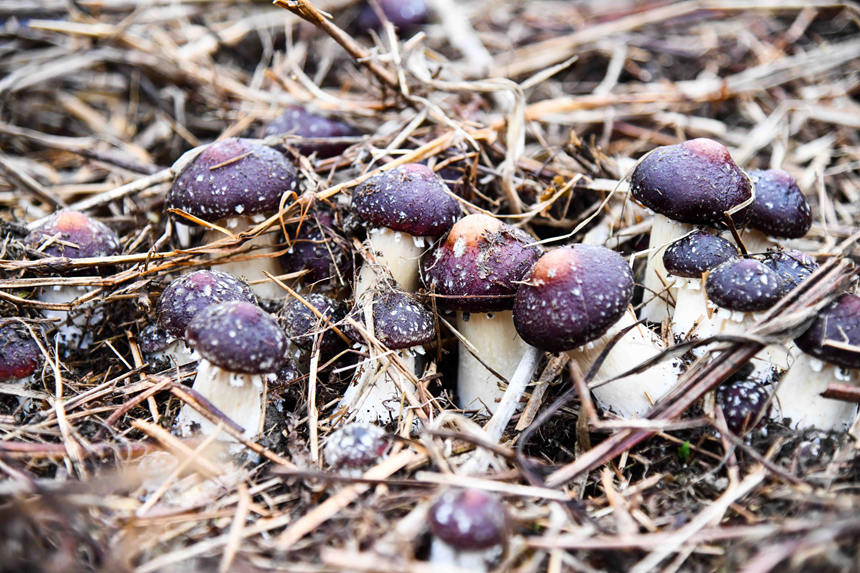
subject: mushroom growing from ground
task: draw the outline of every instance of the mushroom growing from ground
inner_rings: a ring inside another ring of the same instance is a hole
[[[0,382],[12,382],[24,385],[31,377],[42,362],[42,354],[40,348],[28,330],[19,321],[12,319],[0,319]]]
[[[244,437],[253,440],[262,432],[265,414],[267,379],[274,376],[286,362],[287,338],[275,319],[257,306],[243,301],[230,301],[209,306],[195,315],[186,329],[186,337],[189,343],[200,355],[201,359],[192,389],[208,400],[229,418],[244,429]],[[177,418],[180,431],[187,434],[197,424],[204,435],[214,433],[216,426],[186,403]],[[223,432],[218,438],[227,441],[234,439]]]
[[[780,418],[790,418],[792,427],[799,428],[813,427],[823,430],[844,430],[853,422],[857,409],[857,404],[821,397],[831,381],[843,383],[858,380],[857,370],[860,366],[860,295],[845,293],[821,310],[811,325],[795,342],[802,351],[779,384],[776,394],[776,415]]]
[[[314,113],[299,105],[291,105],[286,108],[283,113],[267,124],[264,130],[264,136],[271,136],[283,134],[297,136],[298,140],[288,140],[288,144],[293,145],[302,155],[310,155],[316,153],[318,157],[325,158],[340,155],[350,144],[337,141],[324,141],[328,139],[334,139],[355,136],[358,132],[351,126],[343,122]],[[318,141],[305,141],[309,139]]]
[[[459,332],[476,350],[477,358],[460,342],[457,380],[459,404],[464,409],[486,409],[492,414],[503,394],[499,387],[499,380],[478,359],[484,362],[507,380],[512,376],[528,346],[515,331],[511,309],[519,283],[541,254],[528,234],[484,214],[473,214],[462,219],[453,226],[446,238],[422,258],[422,275],[425,285],[434,292],[438,307],[457,311],[456,325]]]
[[[290,248],[279,258],[284,272],[290,273],[306,271],[298,280],[303,285],[311,284],[315,290],[337,290],[349,284],[352,274],[352,259],[348,243],[333,228],[334,221],[330,213],[323,211],[318,211],[306,219],[290,242]]]
[[[370,178],[355,189],[352,198],[352,210],[369,225],[366,246],[371,256],[362,266],[354,290],[356,303],[367,292],[386,282],[389,274],[404,292],[414,292],[418,286],[419,259],[426,246],[424,237],[437,237],[443,234],[453,225],[460,213],[456,200],[451,196],[445,183],[429,168],[420,164],[405,164]]]
[[[739,206],[752,197],[750,181],[732,159],[727,148],[718,142],[703,137],[674,145],[657,148],[645,156],[636,167],[631,178],[631,192],[635,199],[655,212],[650,235],[649,250],[644,279],[646,301],[654,293],[664,292],[669,283],[663,263],[663,250],[671,243],[691,231],[691,225],[717,225],[725,220],[724,214]],[[641,317],[654,322],[660,322],[671,315],[669,302],[663,297],[655,297],[642,308]],[[669,295],[675,296],[675,291],[669,288]]]
[[[453,566],[477,572],[488,571],[492,563],[502,555],[508,536],[508,513],[503,502],[494,495],[481,490],[474,489],[452,490],[443,491],[428,510],[428,521],[433,537],[431,546],[430,563],[441,568]]]
[[[379,462],[383,459],[391,444],[384,430],[378,426],[372,424],[358,423],[350,423],[338,429],[329,436],[324,447],[324,456],[326,464],[336,471],[353,476],[360,476],[363,471]]]
[[[526,342],[549,352],[568,351],[569,356],[579,364],[584,373],[588,372],[599,355],[616,334],[635,323],[635,318],[628,307],[633,291],[633,278],[629,266],[619,254],[603,247],[591,245],[574,245],[550,250],[538,260],[517,292],[513,315],[517,331]],[[661,361],[646,370],[594,388],[593,393],[602,405],[625,418],[641,416],[676,384],[679,373],[677,365],[670,361]],[[662,342],[644,325],[635,325],[620,338],[609,353],[592,381],[599,382],[611,379],[652,358],[663,350]]]
[[[809,203],[792,176],[784,170],[778,169],[752,170],[747,173],[754,184],[755,200],[744,212],[749,227],[753,229],[744,234],[742,239],[749,253],[763,252],[769,247],[774,246],[774,241],[768,237],[783,239],[799,238],[805,236],[812,224],[812,216]]]
[[[264,220],[266,216],[277,212],[283,196],[296,190],[296,170],[291,161],[279,151],[248,139],[231,138],[212,143],[193,160],[175,179],[168,193],[166,203],[167,208],[177,209],[232,231],[241,231]],[[253,286],[255,293],[263,298],[279,298],[284,292],[264,275],[264,270],[275,276],[281,272],[276,256],[272,254],[279,233],[273,229],[246,242],[245,246],[254,248],[251,259],[220,264],[217,267],[251,282],[262,278],[265,282]],[[190,247],[190,239],[187,226],[177,218],[175,226],[181,247]],[[209,242],[225,237],[221,232],[207,229],[203,241]]]
[[[112,229],[80,212],[71,210],[63,210],[54,214],[41,225],[30,232],[24,239],[24,244],[49,256],[75,259],[105,257],[115,255],[121,251],[118,237]],[[59,319],[57,334],[58,342],[69,350],[86,350],[93,341],[93,329],[103,321],[104,315],[102,310],[88,302],[69,311],[61,310],[42,309],[42,315],[50,319]],[[80,286],[53,286],[42,288],[37,298],[44,303],[67,304],[87,293],[87,288]]]
[[[345,346],[344,341],[329,327],[329,323],[338,323],[346,316],[346,310],[343,303],[321,294],[312,293],[304,296],[307,302],[315,308],[316,314],[301,301],[295,298],[290,298],[285,304],[281,314],[285,325],[285,330],[292,344],[307,353],[313,352],[316,338],[320,337],[319,347],[320,357],[324,360],[333,356]],[[321,319],[318,313],[326,320]]]
[[[716,401],[722,409],[728,429],[736,435],[741,436],[754,427],[764,415],[764,407],[768,402],[769,394],[766,388],[754,380],[733,380],[719,386],[716,392]]]

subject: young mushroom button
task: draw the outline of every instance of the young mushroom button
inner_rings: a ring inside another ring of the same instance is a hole
[[[320,354],[323,359],[333,356],[344,346],[342,339],[329,327],[329,323],[336,323],[343,319],[346,314],[346,310],[343,303],[321,294],[313,293],[303,297],[317,312],[316,314],[300,300],[292,298],[285,303],[282,314],[286,332],[294,345],[306,352],[313,352],[316,338],[320,336],[319,347]]]
[[[434,537],[431,547],[430,563],[441,567],[454,566],[476,571],[487,571],[492,563],[500,556],[507,541],[508,531],[508,518],[507,511],[502,501],[492,494],[476,489],[448,490],[442,493],[429,508],[429,525]]]
[[[749,226],[757,231],[749,232],[742,237],[748,251],[753,252],[763,251],[774,244],[767,236],[786,239],[803,237],[810,229],[812,222],[812,215],[809,203],[790,174],[780,169],[754,170],[748,172],[755,190],[755,201],[744,210]]]
[[[293,105],[287,107],[283,113],[273,120],[265,127],[264,136],[270,136],[284,134],[297,136],[297,140],[287,140],[288,144],[294,145],[303,155],[310,155],[315,152],[321,158],[333,157],[340,154],[347,148],[348,144],[337,142],[316,141],[310,142],[304,139],[324,140],[330,138],[337,138],[357,135],[357,131],[343,122],[314,113],[299,105]]]
[[[0,320],[0,382],[13,381],[22,381],[30,377],[40,364],[42,356],[40,348],[26,328],[18,321],[6,319],[8,320]]]
[[[723,412],[728,429],[736,435],[742,435],[754,427],[763,415],[763,411],[769,397],[768,391],[760,384],[751,380],[734,380],[721,385],[716,392],[716,400]]]
[[[336,470],[351,475],[360,475],[362,471],[380,462],[384,457],[391,444],[383,429],[373,424],[351,423],[337,430],[328,437],[324,449],[324,457],[327,465]]]

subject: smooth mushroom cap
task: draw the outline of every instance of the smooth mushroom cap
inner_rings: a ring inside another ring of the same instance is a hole
[[[742,435],[746,430],[750,429],[752,423],[757,420],[769,397],[768,391],[761,385],[751,380],[736,380],[721,385],[716,391],[716,401],[721,407],[729,430],[738,435]]]
[[[657,148],[643,158],[634,171],[631,178],[631,191],[635,199],[652,210],[676,221],[693,224],[712,225],[722,221],[723,214],[751,197],[751,186],[748,178],[732,159],[727,148],[718,142],[703,137],[674,145]]]
[[[541,257],[517,292],[513,313],[514,322],[518,333],[527,343],[550,352],[570,350],[597,338],[621,318],[632,298],[634,285],[632,273],[627,263],[618,253],[600,246],[578,244],[549,251]]]
[[[443,180],[424,164],[406,164],[378,174],[361,184],[354,190],[352,198],[352,209],[361,219],[375,227],[386,227],[396,231],[406,232],[414,236],[441,236],[454,224],[460,213],[459,207]]]
[[[36,370],[41,362],[42,355],[39,347],[26,328],[16,321],[8,320],[4,321],[0,320],[0,381],[16,380],[28,377]]]
[[[264,136],[288,134],[305,138],[332,138],[353,136],[359,133],[353,127],[343,122],[314,113],[299,105],[292,105],[287,107],[283,113],[267,124],[264,130]],[[295,147],[304,155],[309,155],[316,152],[319,157],[326,158],[341,154],[349,145],[344,143],[307,143],[300,140],[295,143]]]
[[[410,31],[427,22],[430,14],[428,6],[425,0],[379,0],[379,5],[385,15],[393,25],[402,31]],[[375,12],[369,5],[365,5],[360,12],[356,23],[361,29],[378,28],[381,24]]]
[[[773,269],[783,280],[788,290],[791,290],[809,277],[819,266],[817,262],[810,256],[798,250],[788,250],[768,253],[763,260],[763,263]]]
[[[209,306],[197,314],[187,326],[186,337],[191,346],[205,359],[215,365],[230,372],[249,374],[275,373],[286,362],[287,338],[275,318],[253,304],[242,301],[230,301]]]
[[[540,256],[540,249],[532,244],[535,240],[524,232],[483,214],[472,214],[458,221],[451,229],[447,237],[433,250],[424,255],[421,262],[423,280],[427,288],[434,290],[437,297],[437,303],[440,307],[468,312],[489,312],[512,309],[518,284]]]
[[[308,270],[300,279],[302,283],[314,283],[333,279],[339,276],[346,278],[350,276],[352,271],[352,259],[348,251],[348,245],[332,228],[333,220],[330,214],[324,211],[317,213],[303,224],[297,235],[292,241],[287,252],[279,257],[284,272],[289,273]]]
[[[168,333],[178,338],[184,337],[187,326],[197,313],[211,305],[223,302],[237,300],[256,304],[256,298],[250,287],[242,280],[228,273],[216,270],[200,270],[182,276],[172,281],[159,298],[157,305],[158,322]]]
[[[724,238],[701,231],[696,231],[670,244],[663,253],[663,261],[665,269],[673,275],[688,278],[700,278],[703,273],[728,260],[739,257],[737,248],[730,242]]]
[[[766,310],[775,304],[787,291],[785,284],[778,274],[769,267],[755,259],[734,259],[721,264],[710,271],[705,284],[706,291],[710,300],[720,307],[736,311],[753,312]]]
[[[379,462],[389,448],[390,443],[383,429],[373,424],[351,423],[339,429],[329,436],[323,451],[326,463],[334,469],[349,469],[369,467]]]
[[[376,293],[372,302],[372,311],[374,335],[381,343],[391,350],[403,349],[430,343],[435,337],[435,324],[433,314],[423,306],[404,292],[390,290]],[[344,333],[356,342],[365,343],[363,337],[352,327],[344,325]],[[364,309],[358,308],[352,311],[351,317],[360,324],[364,324]]]
[[[430,529],[438,539],[460,551],[474,551],[485,550],[504,543],[507,535],[508,523],[507,511],[502,501],[492,494],[478,489],[465,489],[463,490],[449,490],[442,493],[430,507],[428,516]]]
[[[315,337],[321,333],[320,348],[321,355],[327,356],[336,352],[344,345],[342,339],[322,320],[298,299],[292,298],[286,303],[282,312],[286,333],[294,344],[305,351],[312,351]],[[332,323],[336,323],[343,319],[346,314],[346,309],[343,303],[321,294],[312,293],[304,297],[315,309]]]
[[[801,238],[808,232],[812,223],[812,215],[809,203],[792,176],[784,170],[778,169],[754,170],[747,172],[753,182],[756,195],[753,204],[746,209],[748,225],[769,235],[784,238]]]
[[[41,252],[51,256],[74,258],[72,259],[100,257],[115,255],[120,252],[120,244],[117,234],[110,228],[104,224],[80,212],[71,210],[63,210],[54,214],[40,226],[32,230],[24,239],[24,243],[31,248],[37,248],[48,239],[57,238]]]
[[[296,170],[291,161],[279,151],[249,139],[231,138],[213,143],[197,156],[185,170],[176,177],[168,193],[166,204],[168,208],[180,209],[202,219],[214,221],[233,216],[244,216],[277,211],[283,194],[293,191],[296,186]]]
[[[848,368],[860,368],[860,296],[849,293],[845,293],[821,310],[809,328],[799,337],[794,340],[797,346],[806,353],[827,362]],[[840,345],[832,346],[825,343],[829,341]]]

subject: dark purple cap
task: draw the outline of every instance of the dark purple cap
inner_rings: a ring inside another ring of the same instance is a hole
[[[301,105],[291,105],[279,116],[273,120],[265,127],[264,135],[269,136],[285,134],[314,139],[347,137],[357,135],[357,131],[347,124],[309,111]],[[316,152],[319,157],[325,158],[339,155],[347,148],[349,144],[336,142],[328,143],[319,142],[315,143],[297,141],[294,146],[304,155],[309,155]]]
[[[600,246],[578,244],[549,251],[540,258],[517,293],[513,316],[517,332],[528,343],[541,349],[552,352],[571,350],[599,337],[623,316],[632,298],[634,281],[629,265],[618,253]]]
[[[438,539],[460,551],[480,551],[505,543],[508,530],[508,515],[504,504],[493,494],[477,489],[465,489],[463,490],[449,490],[442,493],[430,507],[428,518],[431,531]]]
[[[819,266],[817,262],[810,256],[798,250],[788,250],[768,253],[763,260],[764,264],[773,269],[783,280],[789,290],[793,289],[811,275]]]
[[[330,280],[334,280],[339,276],[347,279],[351,276],[352,266],[352,258],[349,253],[349,245],[345,239],[337,234],[332,227],[333,222],[330,213],[318,212],[315,216],[307,219],[302,225],[296,237],[292,240],[289,250],[280,257],[281,265],[285,272],[290,273],[305,270],[309,271],[299,279],[306,284]]]
[[[729,430],[738,435],[743,435],[759,417],[769,397],[768,391],[761,385],[751,380],[736,380],[721,385],[716,391],[716,400],[722,409]]]
[[[805,352],[824,361],[848,368],[860,368],[860,296],[849,293],[845,293],[821,310],[807,331],[794,340],[798,347]],[[824,343],[829,341],[840,346],[833,346]]]
[[[533,244],[535,240],[524,232],[487,215],[472,214],[455,223],[445,240],[422,258],[422,277],[426,286],[434,290],[440,307],[468,312],[493,312],[512,308],[518,284],[540,256],[541,250]]]
[[[387,290],[375,293],[372,312],[375,337],[386,347],[393,350],[413,347],[431,342],[435,336],[435,324],[433,314],[423,306],[404,292]],[[358,332],[348,324],[344,326],[344,333],[357,342],[363,343],[367,342]],[[350,314],[351,318],[360,324],[365,325],[364,309],[356,308]]]
[[[386,17],[394,26],[403,31],[410,31],[426,23],[429,18],[429,10],[425,0],[379,0],[379,5]],[[356,24],[360,29],[378,28],[381,24],[375,12],[369,5],[365,4],[359,14]]]
[[[718,142],[703,137],[678,144],[657,148],[642,159],[633,172],[631,180],[631,190],[634,197],[645,206],[674,220],[694,224],[711,225],[724,221],[723,213],[751,198],[751,186],[748,179],[732,159],[727,148]]]
[[[186,331],[186,337],[190,345],[205,359],[223,369],[231,372],[251,374],[276,373],[286,361],[287,338],[275,318],[253,304],[242,301],[231,301],[209,306],[197,314],[189,324]]]
[[[180,209],[204,220],[214,221],[233,216],[248,216],[260,213],[271,213],[277,211],[282,195],[296,189],[296,168],[281,152],[248,139],[231,138],[214,142],[195,158],[192,162],[175,180],[169,191],[166,204],[170,208]]]
[[[144,355],[162,352],[174,342],[176,338],[165,330],[157,323],[154,323],[148,325],[141,330],[138,339],[138,343],[140,350]]]
[[[771,170],[753,170],[748,173],[753,182],[756,194],[753,204],[744,211],[748,211],[747,220],[750,226],[772,236],[784,238],[799,238],[804,236],[812,225],[812,216],[809,203],[792,176],[784,170],[773,169]]]
[[[383,429],[373,424],[353,423],[344,426],[333,433],[329,437],[324,448],[324,455],[326,463],[334,469],[361,469],[375,465],[382,459],[389,447],[390,443]]]
[[[728,260],[739,257],[737,248],[729,241],[721,237],[701,231],[694,232],[674,242],[667,247],[663,255],[663,262],[666,269],[672,275],[688,278],[700,278],[703,273]]]
[[[766,310],[775,304],[787,291],[785,284],[778,274],[769,267],[755,259],[734,259],[721,264],[710,271],[705,286],[708,297],[716,306],[736,311],[752,312]]]
[[[454,223],[460,215],[460,210],[456,200],[451,196],[445,182],[429,168],[421,164],[406,164],[378,174],[361,184],[354,190],[352,198],[352,208],[365,222],[377,227],[384,227],[418,236],[439,236],[445,233]]]
[[[284,305],[283,314],[286,333],[294,344],[305,351],[313,351],[314,340],[317,335],[321,335],[320,350],[322,356],[329,356],[335,353],[344,346],[342,339],[322,320],[298,299],[292,298]],[[304,296],[305,300],[332,323],[336,323],[343,319],[346,314],[346,310],[343,303],[321,294],[312,293]]]
[[[42,355],[39,346],[33,339],[28,330],[16,321],[8,320],[0,320],[0,381],[24,379],[34,373],[41,362]]]
[[[182,276],[172,281],[162,294],[157,304],[158,323],[169,333],[178,338],[184,338],[186,327],[196,314],[210,305],[233,300],[238,300],[255,303],[256,299],[250,287],[242,280],[222,271],[214,270],[200,270]]]
[[[42,251],[48,255],[58,257],[66,257],[76,259],[109,256],[118,254],[120,250],[118,235],[111,229],[102,223],[80,212],[71,210],[62,210],[52,215],[45,223],[33,230],[25,237],[24,243],[31,248],[36,248],[52,236],[58,238]]]

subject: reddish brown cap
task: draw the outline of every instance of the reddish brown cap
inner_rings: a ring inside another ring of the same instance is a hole
[[[119,239],[114,231],[102,223],[80,212],[72,210],[63,210],[54,214],[40,226],[30,232],[24,239],[24,243],[31,248],[37,248],[48,239],[57,238],[51,244],[42,251],[47,255],[59,257],[66,257],[76,259],[109,256],[118,254],[120,250]]]
[[[766,310],[772,306],[787,292],[785,283],[775,271],[757,260],[751,259],[734,259],[721,264],[711,270],[705,283],[706,292],[710,300],[720,307],[736,311],[753,312]]]
[[[747,219],[750,226],[772,236],[784,238],[801,238],[807,233],[812,223],[812,216],[809,203],[792,176],[784,170],[773,169],[771,170],[753,170],[748,173],[753,182],[756,194],[753,204],[744,211],[748,211]]]
[[[26,328],[16,321],[10,320],[0,320],[0,381],[16,380],[28,377],[36,370],[41,362],[42,355],[40,349]]]
[[[795,340],[796,345],[805,352],[822,360],[848,368],[860,368],[860,319],[860,296],[846,292],[822,310],[806,332]],[[838,344],[839,346],[828,345],[828,341]]]
[[[430,507],[428,518],[431,531],[438,539],[460,551],[476,551],[485,550],[504,543],[508,533],[508,519],[506,507],[495,495],[478,489],[466,489],[462,490],[449,490],[442,493]]]

